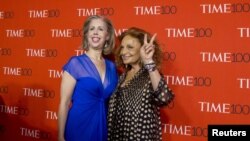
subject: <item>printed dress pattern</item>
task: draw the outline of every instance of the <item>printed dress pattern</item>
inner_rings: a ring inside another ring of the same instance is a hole
[[[129,82],[129,83],[122,87],[121,85],[125,79],[126,73],[121,76],[119,81],[118,86],[113,95],[111,96],[109,104],[108,123],[108,140],[111,141],[161,141],[162,139],[161,125],[160,114],[160,107],[167,104],[171,102],[174,97],[174,95],[170,89],[167,86],[163,77],[163,75],[159,83],[158,88],[154,91],[151,83],[148,71],[142,67],[135,75]]]

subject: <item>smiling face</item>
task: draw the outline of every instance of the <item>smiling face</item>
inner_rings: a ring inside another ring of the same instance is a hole
[[[102,49],[106,41],[107,40],[109,39],[107,29],[107,27],[105,23],[102,19],[93,19],[90,23],[88,30],[87,37],[90,49],[91,48],[100,49],[98,48]]]
[[[122,39],[120,47],[120,56],[124,64],[133,66],[134,65],[139,65],[140,55],[140,51],[141,45],[138,39],[133,37],[129,35],[127,35]]]

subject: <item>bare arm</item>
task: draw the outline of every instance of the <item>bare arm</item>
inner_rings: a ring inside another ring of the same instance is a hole
[[[149,42],[147,42],[147,34],[145,34],[144,37],[144,43],[141,48],[140,52],[142,61],[143,61],[144,65],[151,64],[149,63],[154,63],[153,58],[152,60],[153,56],[153,55],[155,51],[154,45],[153,43],[156,37],[156,35],[155,33]],[[156,69],[152,71],[149,71],[150,78],[152,83],[153,89],[156,90],[160,81],[161,77],[160,73],[159,73],[158,69]]]
[[[154,91],[155,90],[156,90],[160,81],[161,77],[160,73],[159,72],[157,68],[156,70],[149,72],[149,74]]]
[[[60,100],[58,112],[58,141],[65,141],[64,137],[65,127],[66,122],[68,113],[69,107],[71,100],[72,95],[76,82],[76,81],[69,73],[65,71],[62,76],[61,86],[60,91]]]
[[[148,43],[147,40],[147,36],[145,33],[144,39],[144,43],[141,48],[140,52],[142,60],[144,64],[144,67],[148,70],[152,86],[153,87],[155,100],[158,105],[164,105],[168,104],[173,100],[174,96],[174,94],[170,88],[169,89],[163,77],[160,73],[155,64],[153,58],[152,60],[155,50],[154,46],[155,47],[153,43],[155,39],[156,35],[155,33]]]

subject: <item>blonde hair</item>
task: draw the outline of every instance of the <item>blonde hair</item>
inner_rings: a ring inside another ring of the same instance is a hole
[[[114,28],[112,22],[107,18],[102,16],[96,15],[92,15],[94,16],[89,16],[86,20],[83,25],[83,38],[82,40],[83,44],[83,48],[84,50],[88,50],[89,46],[88,45],[87,34],[89,30],[89,26],[91,21],[94,19],[99,19],[103,20],[107,27],[108,36],[110,37],[109,40],[107,40],[104,46],[103,50],[103,54],[106,55],[110,54],[114,48],[115,46],[115,33]]]

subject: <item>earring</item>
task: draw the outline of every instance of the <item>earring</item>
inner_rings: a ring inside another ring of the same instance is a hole
[[[139,64],[142,68],[143,64],[140,58],[139,63]]]
[[[105,48],[109,47],[108,46],[108,44],[106,40],[104,47]]]

